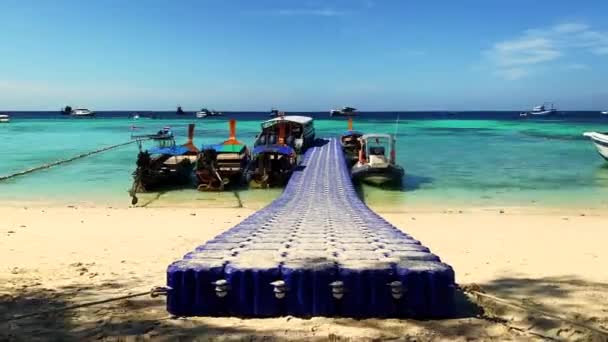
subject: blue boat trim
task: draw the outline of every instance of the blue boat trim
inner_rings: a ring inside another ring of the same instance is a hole
[[[253,154],[268,153],[276,153],[280,154],[287,155],[295,154],[295,150],[292,148],[288,146],[282,145],[259,145],[261,146],[256,146],[253,150]]]
[[[340,136],[344,137],[349,136],[361,136],[365,134],[363,132],[355,131],[346,131]]]
[[[149,154],[159,154],[175,156],[179,156],[187,154],[187,153],[191,151],[187,148],[183,146],[174,146],[170,147],[155,147],[148,150]]]
[[[268,206],[248,217],[234,227],[197,248],[167,268],[167,282],[170,289],[167,300],[167,311],[178,316],[215,316],[270,317],[289,315],[303,317],[317,316],[366,317],[443,317],[451,316],[454,305],[455,276],[452,268],[410,236],[393,226],[366,206],[357,196],[338,139],[331,139],[326,143],[309,149],[304,157],[301,168],[294,172],[282,195]]]

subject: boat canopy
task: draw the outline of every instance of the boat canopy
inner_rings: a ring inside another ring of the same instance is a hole
[[[173,146],[169,147],[155,147],[148,150],[149,154],[159,154],[175,156],[185,155],[190,152],[190,151],[191,150],[184,146]]]
[[[262,145],[255,147],[253,150],[253,154],[268,153],[276,153],[284,155],[290,155],[295,153],[294,149],[288,146],[284,145]]]
[[[205,145],[201,146],[201,151],[208,149],[212,149],[216,151],[218,153],[241,153],[245,150],[246,146],[242,144],[217,144],[213,145]]]
[[[352,131],[348,130],[350,131],[345,131],[342,135],[343,137],[350,136],[363,136],[364,134],[364,133],[357,131]]]
[[[289,115],[291,116],[286,116],[278,117],[268,120],[262,123],[262,127],[269,127],[279,122],[291,122],[303,125],[306,125],[312,122],[314,120],[310,117],[293,115]]]
[[[375,138],[386,139],[392,140],[394,138],[389,134],[366,134],[362,136],[363,141],[364,140],[375,139]]]

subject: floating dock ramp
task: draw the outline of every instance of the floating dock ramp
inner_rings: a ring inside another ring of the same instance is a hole
[[[169,266],[167,272],[168,291],[167,308],[170,313],[179,316],[215,316],[272,317],[288,315],[304,317],[317,316],[366,317],[446,317],[452,314],[455,283],[453,268],[445,264],[418,241],[393,226],[367,207],[358,197],[351,180],[339,142],[335,138],[323,141],[307,151],[300,168],[294,172],[282,195],[268,206],[250,216],[234,227],[197,248]]]

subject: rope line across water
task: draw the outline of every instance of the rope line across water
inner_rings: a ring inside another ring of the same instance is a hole
[[[52,167],[67,163],[90,156],[110,150],[137,142],[138,141],[135,140],[113,145],[102,148],[92,151],[80,154],[76,156],[70,158],[57,161],[49,163],[32,168],[4,176],[0,176],[0,181],[7,180],[16,177],[21,176],[45,169],[48,169]]]

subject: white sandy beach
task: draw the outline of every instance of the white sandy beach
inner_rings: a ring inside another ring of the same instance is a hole
[[[464,305],[459,318],[429,321],[401,320],[362,320],[321,318],[301,319],[288,317],[271,319],[203,318],[174,319],[164,310],[164,298],[141,297],[47,315],[6,322],[8,317],[147,290],[154,286],[165,285],[165,270],[168,264],[253,213],[251,209],[228,209],[69,207],[24,207],[6,206],[0,209],[0,340],[122,340],[126,339],[183,340],[205,340],[216,337],[231,339],[271,338],[282,339],[396,339],[424,341],[429,340],[525,340],[539,338],[537,334],[570,340],[603,340],[607,337],[570,324],[541,318],[537,315],[488,303],[484,303],[485,315],[471,305]],[[415,237],[455,269],[460,286],[476,284],[486,293],[537,308],[603,329],[608,330],[608,257],[608,214],[579,211],[564,213],[546,210],[504,210],[463,208],[450,210],[414,210],[404,213],[383,213],[385,218]]]

